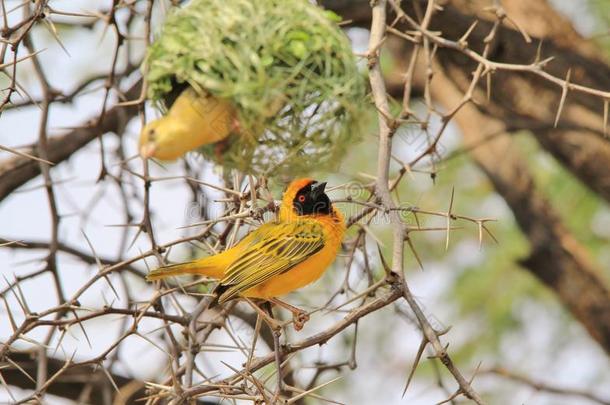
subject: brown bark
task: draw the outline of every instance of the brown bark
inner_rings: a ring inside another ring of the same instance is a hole
[[[610,202],[610,142],[603,134],[603,100],[591,95],[573,92],[568,94],[557,129],[553,127],[562,92],[561,87],[527,72],[496,71],[492,74],[491,101],[486,103],[485,79],[481,81],[475,95],[485,113],[503,121],[507,128],[530,130],[543,147],[586,185],[603,198]],[[546,1],[509,0],[503,3],[511,17],[532,35],[532,44],[526,44],[521,34],[506,21],[498,31],[488,59],[498,62],[529,65],[536,60],[538,46],[544,35],[541,51],[541,59],[552,56],[556,58],[546,66],[545,71],[563,79],[571,69],[570,82],[584,85],[601,90],[610,90],[610,66],[601,58],[593,45],[578,35],[569,22],[548,5]],[[448,4],[432,18],[430,29],[440,31],[446,39],[458,40],[478,17],[492,18],[493,14],[483,12],[481,2],[460,1],[455,0]],[[462,91],[466,90],[477,63],[458,51],[439,48],[436,56]],[[328,0],[323,3],[356,25],[367,27],[370,20],[367,1]],[[468,39],[469,47],[480,53],[484,45],[484,39],[490,31],[493,22],[479,19],[479,23]],[[403,7],[410,15],[415,15],[411,2],[402,2]]]
[[[610,142],[603,135],[603,100],[590,95],[569,92],[557,128],[553,128],[563,89],[526,72],[514,72],[498,71],[492,75],[491,102],[487,104],[483,80],[476,97],[480,101],[482,111],[503,121],[508,127],[530,130],[542,146],[586,185],[603,198],[610,202]],[[579,51],[584,41],[573,42],[570,49],[544,39],[542,59],[551,56],[557,57],[546,67],[547,72],[564,79],[570,69],[572,82],[603,90],[610,90],[610,67],[594,57],[582,55]],[[532,63],[536,58],[538,38],[530,45],[526,45],[518,32],[504,27],[495,40],[489,59],[500,62],[522,64]],[[458,52],[438,52],[439,61],[462,91],[466,91],[471,79],[470,73],[476,69],[476,63]],[[458,39],[468,27],[471,21],[449,8],[445,11],[455,23],[448,28],[439,21],[435,29],[442,29],[449,39]],[[469,41],[474,49],[480,52],[483,39],[491,28],[491,22],[480,23]],[[561,43],[567,45],[567,39],[562,38]]]
[[[586,250],[567,230],[547,199],[537,190],[524,158],[513,144],[510,134],[506,132],[502,122],[481,112],[472,104],[466,104],[454,117],[467,144],[479,146],[471,150],[471,156],[484,171],[510,207],[519,226],[530,242],[532,252],[520,263],[555,292],[561,301],[581,323],[606,352],[610,354],[610,293],[599,271],[591,261]],[[460,104],[462,94],[451,80],[441,71],[437,71],[431,86],[432,94],[435,100],[447,108]],[[489,141],[488,136],[493,133],[502,135],[496,135]]]
[[[603,198],[610,200],[610,143],[600,133],[603,111],[603,102],[592,96],[580,94],[569,95],[557,130],[552,128],[562,89],[527,72],[497,72],[493,75],[491,99],[487,102],[484,88],[479,87],[475,93],[476,104],[469,103],[453,118],[460,128],[467,145],[479,145],[472,149],[471,155],[509,205],[519,225],[531,243],[531,254],[520,263],[555,292],[558,298],[606,352],[610,354],[610,293],[599,271],[589,258],[585,248],[579,244],[565,227],[549,202],[537,189],[524,159],[512,145],[510,132],[522,128],[531,129],[543,147]],[[547,70],[562,78],[570,67],[574,67],[572,78],[582,84],[604,90],[610,88],[610,68],[601,60],[595,58],[590,44],[585,44],[572,27],[543,1],[536,2],[512,0],[502,3],[514,10],[519,9],[524,18],[520,25],[549,22],[544,30],[539,26],[531,34],[554,35],[558,41],[545,42],[545,56],[553,55],[557,58]],[[449,110],[459,104],[477,65],[461,53],[453,50],[439,49],[437,53],[439,64],[435,70],[431,88],[433,100]],[[536,45],[526,46],[520,33],[504,26],[499,31],[488,59],[509,63],[529,64],[536,59]],[[471,13],[472,2],[455,2],[459,9],[449,4],[433,17],[431,29],[442,31],[445,37],[455,40],[460,38],[475,18]],[[367,25],[366,5],[328,0],[328,5],[355,25]],[[399,70],[404,71],[409,60],[410,44],[406,41],[388,41],[388,46],[398,57]],[[483,21],[468,39],[473,49],[481,52],[484,38],[491,28],[491,22]],[[399,74],[389,74],[389,93],[400,95],[404,78]],[[421,89],[423,81],[423,69],[416,69],[415,87]]]
[[[531,36],[541,38],[551,38],[556,45],[570,48],[577,42],[579,46],[575,51],[581,54],[596,59],[600,54],[595,44],[587,41],[576,31],[569,19],[558,12],[545,0],[503,0],[501,3],[508,16],[515,21]],[[487,0],[451,0],[452,4],[462,12],[475,15],[479,18],[490,20],[496,17],[492,12],[487,11],[490,4]],[[512,29],[516,28],[514,24],[505,21],[504,25]]]
[[[104,405],[110,403],[114,405],[132,404],[134,405],[144,403],[140,400],[148,394],[146,394],[144,382],[108,372],[119,390],[118,393],[110,381],[107,374],[98,367],[85,365],[66,369],[48,389],[48,393],[64,398],[93,405]],[[22,369],[22,371],[9,362],[0,363],[1,374],[8,385],[31,390],[37,389],[35,383],[25,376],[23,371],[32,377],[36,376],[39,365],[34,354],[26,353],[10,353],[10,359]],[[65,360],[47,358],[47,376],[54,376],[65,364]],[[217,403],[199,400],[196,404],[207,405]]]

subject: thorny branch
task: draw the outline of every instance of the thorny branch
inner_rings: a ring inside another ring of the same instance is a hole
[[[386,31],[386,4],[385,0],[378,0],[373,8],[371,31],[369,42],[369,74],[374,101],[379,113],[379,148],[376,190],[384,207],[390,211],[391,224],[393,231],[393,242],[392,271],[399,278],[403,296],[415,314],[423,333],[424,337],[432,346],[436,355],[450,371],[458,383],[460,392],[478,404],[484,404],[482,399],[453,363],[439,339],[440,333],[434,330],[413,296],[404,277],[403,266],[404,244],[405,237],[402,221],[397,212],[392,210],[396,207],[390,193],[388,182],[389,165],[392,142],[392,130],[388,121],[390,113],[386,90],[379,63],[378,50]],[[434,1],[430,0],[423,21],[425,25],[430,19],[435,6]]]

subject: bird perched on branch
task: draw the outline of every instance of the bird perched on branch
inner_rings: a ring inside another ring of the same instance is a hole
[[[238,123],[236,113],[229,101],[222,100],[204,92],[199,92],[189,86],[184,86],[179,92],[166,115],[147,124],[142,130],[139,143],[141,157],[154,158],[165,160],[173,160],[179,158],[187,152],[209,144],[217,143],[225,139],[233,132],[238,132]]]
[[[276,299],[278,297],[305,286],[318,279],[334,260],[337,255],[345,230],[343,215],[334,207],[325,192],[326,183],[320,183],[311,179],[299,179],[292,182],[284,193],[278,219],[263,225],[246,236],[233,247],[221,253],[194,261],[162,267],[152,271],[146,277],[150,281],[172,276],[190,274],[202,275],[218,279],[219,284],[215,291],[220,303],[239,297],[258,298],[270,301],[291,311],[295,321],[295,329],[300,330],[309,317],[301,310]]]

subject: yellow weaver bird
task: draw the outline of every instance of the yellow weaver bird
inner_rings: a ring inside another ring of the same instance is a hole
[[[305,286],[318,279],[335,259],[345,232],[344,216],[333,206],[325,192],[326,183],[319,183],[311,179],[299,179],[292,182],[285,191],[277,220],[263,225],[246,236],[233,247],[221,253],[194,261],[162,267],[152,271],[146,277],[150,281],[176,275],[193,274],[211,277],[220,280],[216,291],[220,303],[239,297],[258,298],[273,302],[291,311],[295,317],[295,329],[299,330],[308,317],[300,310],[275,298]]]
[[[176,98],[166,115],[147,124],[141,132],[139,144],[141,156],[147,158],[155,158],[163,160],[175,160],[187,152],[205,145],[219,142],[228,137],[230,133],[238,130],[238,123],[236,113],[231,104],[227,101],[219,99],[208,94],[198,92],[190,86],[186,86]]]

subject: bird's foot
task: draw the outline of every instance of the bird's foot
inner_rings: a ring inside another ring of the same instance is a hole
[[[310,318],[309,313],[299,308],[277,299],[270,299],[271,302],[291,312],[293,320],[293,325],[296,332],[302,330],[305,324]]]
[[[266,311],[260,307],[254,302],[248,299],[246,300],[262,319],[272,331],[274,333],[280,335],[282,331],[283,324],[275,319]]]
[[[308,321],[309,321],[310,317],[308,313],[304,311],[300,311],[296,312],[293,312],[293,323],[295,331],[299,331],[304,328],[304,324]]]

